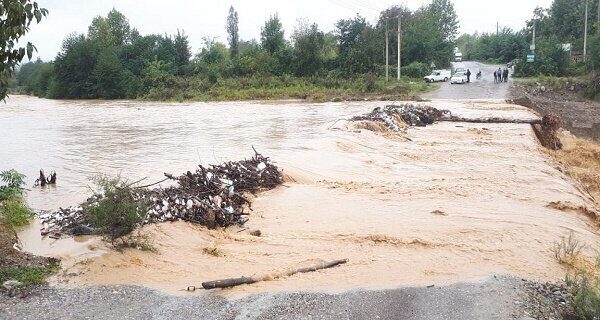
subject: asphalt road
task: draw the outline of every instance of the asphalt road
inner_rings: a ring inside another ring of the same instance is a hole
[[[420,96],[424,99],[507,99],[509,95],[509,89],[512,82],[511,76],[509,79],[509,83],[494,84],[493,72],[499,68],[505,68],[505,65],[491,65],[468,61],[453,64],[453,69],[460,67],[471,70],[471,83],[465,84],[452,84],[448,81],[439,83],[439,89]],[[476,79],[476,74],[480,69],[483,77],[479,80]]]
[[[423,287],[373,291],[356,290],[341,294],[301,293],[260,294],[232,300],[224,298],[217,293],[185,297],[168,295],[144,288],[119,286],[70,289],[46,288],[34,296],[22,299],[14,298],[0,298],[0,319],[20,319],[24,320],[53,319],[209,319],[421,319],[425,320],[448,319],[522,319],[526,307],[525,282],[519,279],[498,276],[481,283],[464,283],[441,287]]]

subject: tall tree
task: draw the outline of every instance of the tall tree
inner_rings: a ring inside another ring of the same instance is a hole
[[[179,67],[183,66],[188,64],[192,55],[191,50],[189,43],[188,38],[184,31],[177,30],[177,34],[174,39],[173,43],[175,50],[175,65]]]
[[[295,68],[296,74],[302,76],[307,75],[311,75],[317,72],[322,68],[325,56],[324,49],[325,41],[323,32],[319,30],[317,24],[300,23],[292,37],[294,41],[294,52]]]
[[[26,54],[30,60],[35,48],[32,43],[28,42],[25,47],[20,47],[18,43],[19,39],[29,32],[29,26],[34,19],[38,23],[47,15],[48,11],[38,6],[38,3],[28,0],[0,0],[0,100],[2,100],[7,96],[9,80],[14,71],[15,66],[22,61]]]
[[[458,17],[455,11],[453,3],[449,0],[433,0],[431,4],[428,6],[427,11],[432,17],[441,35],[441,40],[448,42],[452,42],[455,40],[458,33]]]
[[[282,49],[285,45],[284,32],[282,24],[277,14],[270,17],[262,28],[261,33],[261,43],[264,49],[273,54]]]
[[[239,30],[238,25],[239,21],[238,14],[231,5],[227,19],[227,23],[226,27],[228,35],[228,39],[230,48],[230,53],[232,58],[237,58],[239,55]]]

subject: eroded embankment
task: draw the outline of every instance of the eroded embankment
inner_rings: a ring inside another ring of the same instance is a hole
[[[565,212],[547,205],[552,202],[566,202],[585,207],[590,206],[589,200],[573,185],[572,180],[555,168],[556,163],[543,153],[529,125],[440,122],[426,127],[412,128],[401,135],[406,139],[393,139],[365,130],[354,131],[328,130],[329,124],[314,129],[323,132],[323,138],[303,142],[302,151],[282,152],[271,155],[294,181],[260,195],[253,200],[253,210],[246,228],[262,230],[259,238],[235,228],[213,231],[183,222],[165,223],[143,227],[155,242],[157,253],[129,249],[122,253],[110,250],[93,241],[78,243],[86,251],[75,254],[53,253],[63,257],[63,271],[53,281],[73,285],[116,284],[135,284],[177,293],[189,285],[199,285],[202,281],[246,275],[251,276],[305,265],[318,258],[327,260],[349,258],[349,263],[340,267],[229,289],[222,292],[235,295],[261,291],[296,290],[334,290],[438,284],[486,277],[492,274],[507,273],[537,280],[558,280],[564,277],[563,268],[555,261],[551,251],[552,243],[572,231],[588,245],[584,251],[591,255],[600,243],[594,223],[579,212]],[[533,116],[520,106],[482,102],[444,102],[443,107],[462,117],[497,116],[519,118]]]

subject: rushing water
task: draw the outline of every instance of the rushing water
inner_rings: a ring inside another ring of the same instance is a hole
[[[29,192],[29,201],[34,208],[49,209],[81,202],[89,193],[90,178],[100,173],[114,175],[118,174],[133,181],[145,177],[149,183],[162,179],[163,172],[179,173],[194,169],[197,164],[209,164],[249,157],[253,154],[252,146],[265,155],[278,155],[273,159],[281,159],[310,147],[311,141],[332,134],[326,128],[337,119],[370,108],[367,104],[345,103],[331,104],[265,103],[165,103],[122,101],[61,101],[41,99],[25,96],[11,96],[5,105],[0,105],[0,170],[13,168],[27,175],[27,184],[31,186],[42,168],[47,172],[55,170],[58,176],[58,186],[41,189],[37,188]]]
[[[258,238],[236,230],[214,231],[181,222],[157,224],[144,227],[157,246],[158,254],[133,250],[114,252],[95,239],[40,239],[38,224],[19,233],[25,250],[38,254],[62,257],[64,280],[77,284],[136,284],[176,292],[195,281],[265,273],[305,264],[309,259],[351,259],[344,267],[239,288],[237,292],[409,285],[419,285],[478,278],[503,272],[540,280],[560,280],[565,272],[552,256],[550,245],[571,231],[592,249],[600,247],[596,229],[585,216],[548,207],[549,202],[558,201],[584,207],[588,202],[567,177],[542,153],[529,125],[442,122],[422,128],[412,128],[403,134],[360,132],[335,123],[338,119],[365,112],[384,103],[330,103],[326,104],[286,103],[160,103],[121,101],[54,101],[14,95],[0,109],[0,169],[14,168],[28,175],[27,184],[31,186],[40,168],[58,172],[57,186],[43,189],[30,187],[27,200],[35,208],[49,209],[80,203],[89,193],[89,178],[99,173],[116,174],[135,180],[148,176],[147,183],[161,180],[163,172],[179,173],[194,169],[198,163],[209,164],[252,156],[252,146],[272,159],[298,181],[257,196],[247,227],[260,229],[264,235]],[[521,106],[475,101],[439,101],[433,103],[464,117],[532,117],[531,112]],[[223,254],[217,257],[201,253],[204,247],[218,248]]]

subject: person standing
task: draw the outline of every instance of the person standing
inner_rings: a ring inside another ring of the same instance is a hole
[[[497,83],[497,77],[498,79],[497,75],[497,71],[496,70],[493,72],[494,78],[494,83]]]
[[[504,78],[504,82],[507,82],[508,80],[509,72],[508,68],[505,68],[503,78]]]
[[[470,83],[470,78],[471,74],[470,69],[467,69],[466,75],[467,77],[467,83]]]
[[[497,72],[498,76],[498,79],[499,83],[503,82],[502,75],[503,77],[503,72],[501,68],[498,68]]]

